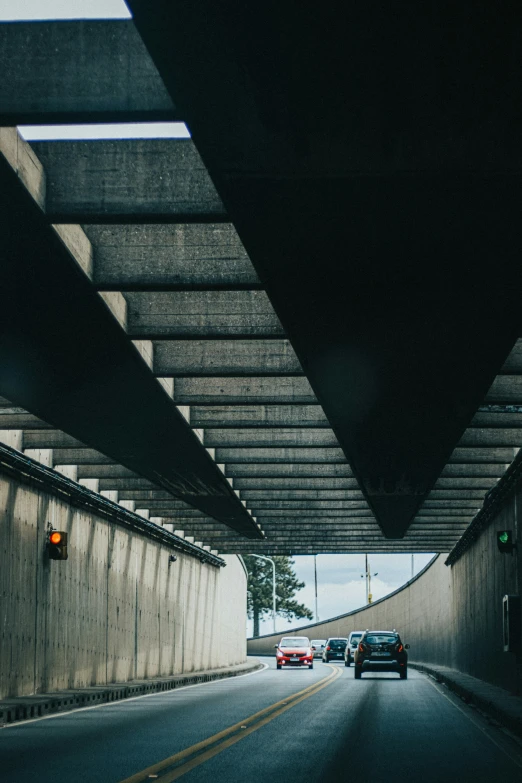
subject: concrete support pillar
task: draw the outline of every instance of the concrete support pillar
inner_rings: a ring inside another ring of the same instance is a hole
[[[136,502],[132,500],[119,500],[118,503],[124,508],[130,511],[134,512],[135,510]]]
[[[28,457],[38,462],[47,467],[53,467],[52,449],[25,449],[24,454]]]
[[[127,324],[127,304],[125,299],[120,292],[99,292],[100,297],[102,298],[107,306],[111,311],[124,330],[126,330]]]
[[[75,481],[77,480],[78,466],[76,465],[55,465],[54,469],[66,477]]]
[[[0,442],[1,442],[19,451],[23,451],[23,430],[0,430]]]
[[[174,397],[174,377],[158,377],[157,379],[160,384],[165,390],[169,396],[173,399]]]
[[[191,415],[190,414],[190,410],[191,412],[190,406],[177,406],[177,408],[188,423],[190,424]]]
[[[118,503],[119,492],[116,490],[101,490],[100,495],[111,501],[115,503]]]
[[[83,478],[79,479],[78,483],[83,486],[95,492],[99,492],[99,479],[95,478]]]
[[[153,342],[149,340],[132,340],[132,342],[136,349],[137,349],[149,368],[152,369],[153,367]]]

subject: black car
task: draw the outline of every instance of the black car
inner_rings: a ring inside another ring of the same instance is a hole
[[[326,663],[332,660],[343,660],[346,646],[348,642],[348,639],[343,637],[332,637],[327,640],[322,656],[322,661]]]
[[[363,634],[354,655],[354,677],[359,680],[364,672],[373,671],[391,671],[399,673],[401,679],[407,679],[407,665],[408,657],[406,650],[410,646],[403,644],[399,635],[396,631],[380,631],[366,630]]]

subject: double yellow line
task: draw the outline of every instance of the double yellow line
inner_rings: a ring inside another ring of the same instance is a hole
[[[343,673],[339,667],[332,667],[331,673],[308,687],[281,700],[218,733],[127,778],[119,783],[142,783],[157,778],[163,783],[171,783],[191,770],[207,761],[259,729],[294,706],[318,692],[329,685]]]

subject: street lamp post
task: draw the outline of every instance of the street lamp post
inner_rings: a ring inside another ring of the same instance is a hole
[[[273,574],[273,606],[272,610],[273,618],[273,628],[274,634],[276,631],[276,575],[275,562],[272,558],[255,554],[251,556],[270,562],[272,564]]]
[[[371,579],[372,573],[371,575],[369,564],[368,556],[366,553],[365,558],[365,574],[361,575],[361,577],[365,577],[366,581],[366,603],[371,605],[373,598],[371,591]],[[375,572],[372,576],[377,576],[379,572]]]

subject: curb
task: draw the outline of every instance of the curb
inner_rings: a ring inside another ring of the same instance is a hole
[[[433,666],[428,664],[409,662],[408,666],[432,676],[439,682],[445,685],[465,702],[477,708],[487,716],[493,719],[518,737],[522,739],[522,699],[510,693],[504,689],[455,670],[444,667]]]
[[[183,687],[246,674],[263,668],[263,664],[256,660],[231,667],[168,677],[112,684],[81,689],[67,690],[51,693],[9,698],[0,701],[0,728],[17,722],[59,713],[122,700],[148,694],[158,693]]]

